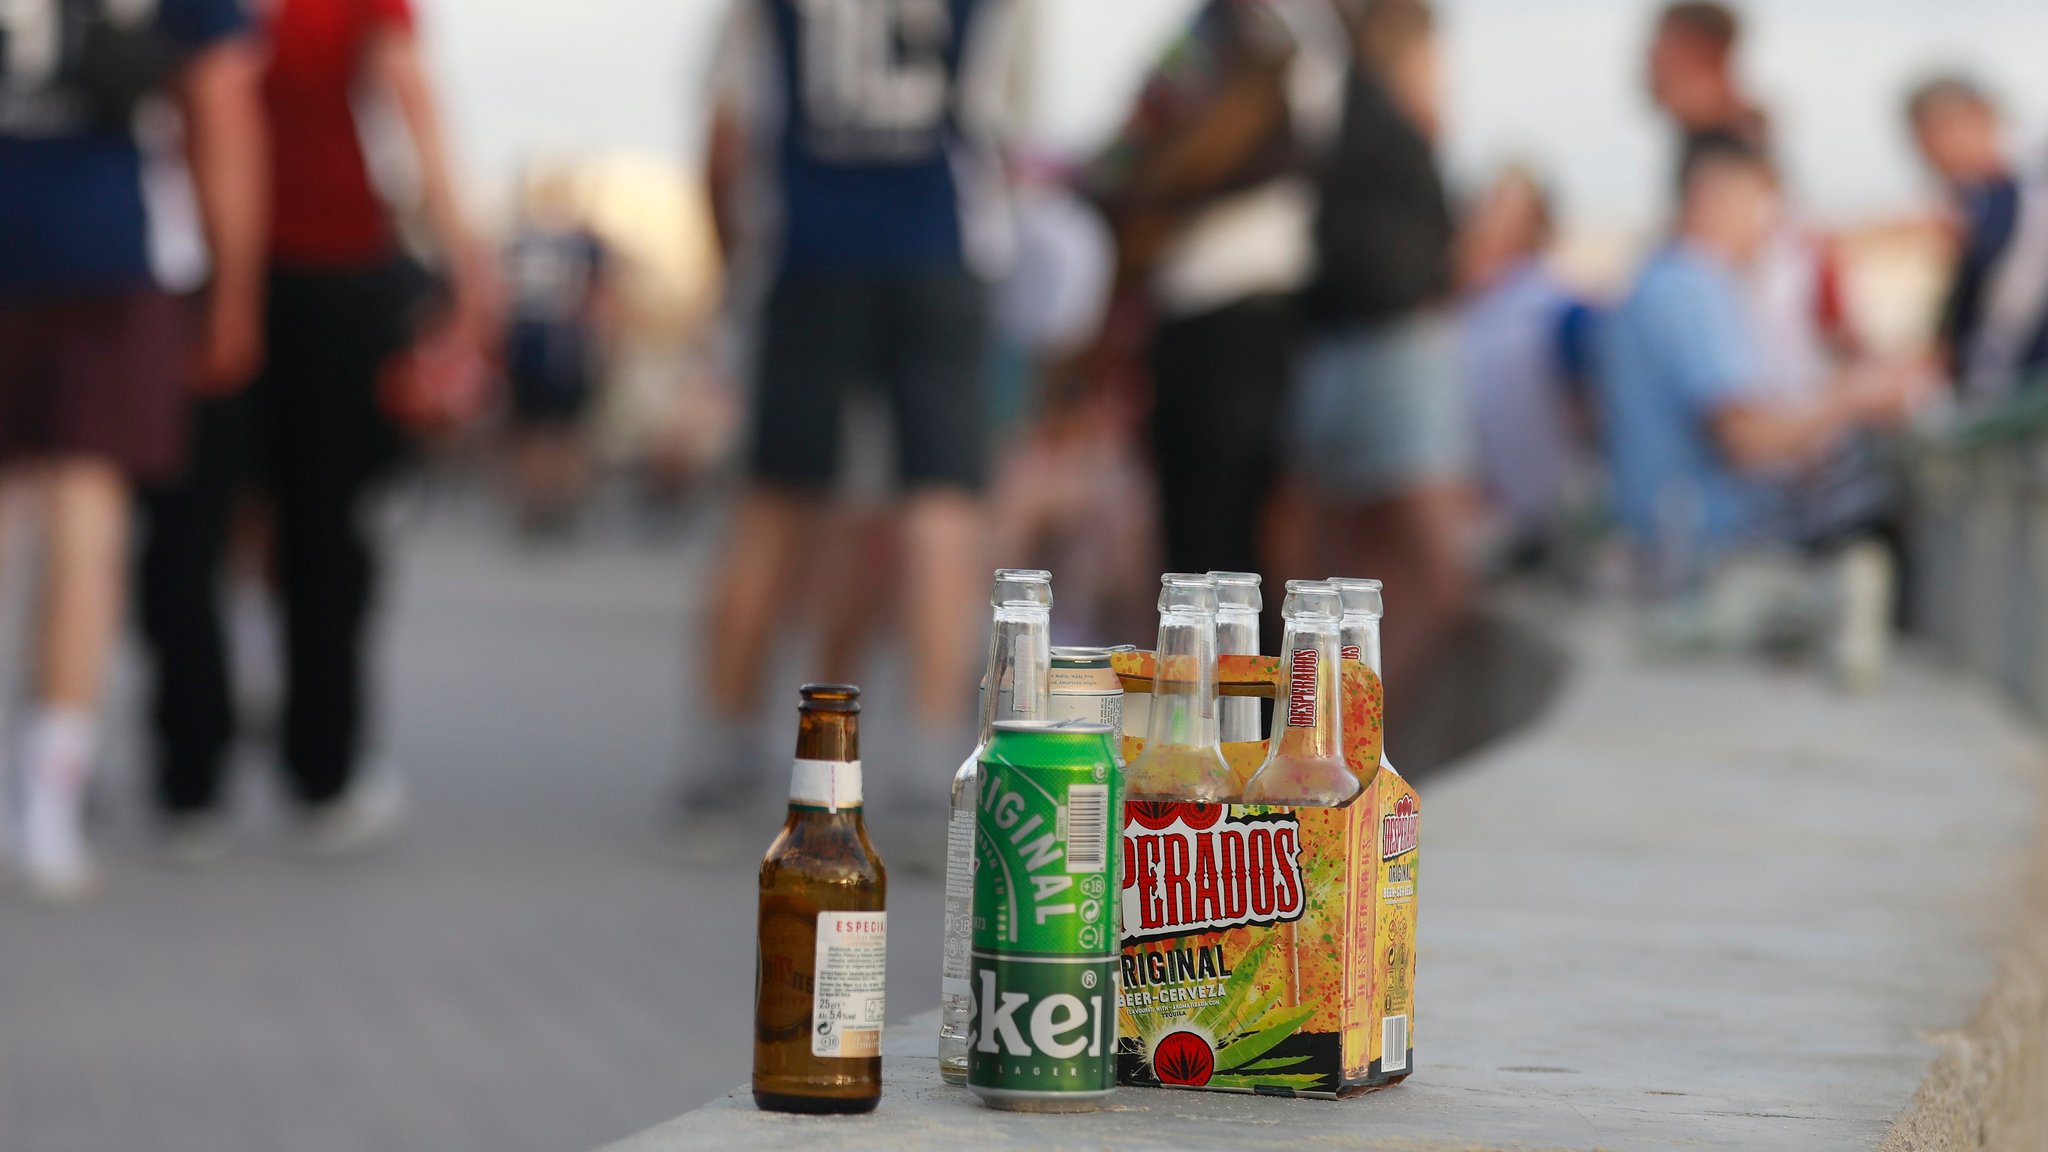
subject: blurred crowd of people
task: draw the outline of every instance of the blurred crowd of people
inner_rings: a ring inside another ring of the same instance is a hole
[[[223,777],[237,726],[222,618],[224,572],[246,566],[280,601],[286,678],[279,761],[311,851],[338,854],[379,839],[398,822],[405,800],[394,778],[371,767],[364,737],[366,633],[379,559],[367,505],[402,449],[404,420],[444,409],[447,395],[470,391],[497,323],[494,261],[464,216],[407,0],[281,0],[253,16],[236,0],[164,0],[147,7],[37,2],[7,8],[0,106],[0,458],[34,510],[44,571],[35,594],[29,699],[8,754],[6,843],[32,890],[57,899],[81,895],[95,880],[82,823],[106,668],[131,584],[151,666],[153,797],[171,856],[196,864],[224,849]],[[203,283],[172,285],[154,261],[145,203],[145,144],[160,152],[166,138],[181,140],[207,246]],[[419,207],[437,259],[432,271],[407,254],[394,213],[371,180],[356,109],[376,100],[400,123],[419,177]],[[141,529],[130,571],[130,519]]]
[[[1486,573],[1561,567],[1600,538],[1591,583],[1657,604],[1652,637],[1678,650],[1763,647],[1811,651],[1853,685],[1881,672],[1905,577],[1897,443],[1940,408],[1996,402],[2040,366],[2048,320],[2048,248],[2037,230],[2040,182],[2006,152],[1993,99],[1962,77],[1933,80],[1905,101],[1906,127],[1957,201],[1958,261],[1946,317],[1926,348],[1878,355],[1859,330],[1839,246],[1801,212],[1765,109],[1741,83],[1742,17],[1719,2],[1678,2],[1658,13],[1645,54],[1646,94],[1671,125],[1676,157],[1667,229],[1620,293],[1572,282],[1553,259],[1555,205],[1538,167],[1510,164],[1474,195],[1454,197],[1440,167],[1442,76],[1437,14],[1426,0],[1215,0],[1200,5],[1142,84],[1122,129],[1100,154],[1062,165],[1004,146],[1002,26],[1020,6],[1008,3],[795,6],[765,1],[739,5],[750,39],[718,52],[725,78],[713,164],[715,194],[737,227],[735,299],[757,299],[749,476],[705,657],[722,728],[683,792],[693,828],[712,827],[763,779],[759,685],[773,625],[822,512],[854,501],[864,434],[837,422],[873,387],[893,423],[900,536],[834,570],[897,573],[920,729],[903,805],[932,807],[958,747],[978,578],[994,562],[1042,566],[1073,570],[1093,641],[1142,639],[1130,616],[1104,609],[1138,569],[1258,571],[1270,582],[1339,570],[1386,581],[1389,680],[1397,705],[1468,624]],[[819,671],[848,676],[859,647],[827,643]],[[1121,510],[1152,502],[1156,552]],[[1008,400],[1002,370],[1021,364],[1028,401]],[[1011,199],[1007,252],[987,222]],[[992,550],[974,509],[995,508]],[[1075,315],[1033,327],[1030,307]]]
[[[1838,247],[1800,211],[1765,109],[1741,84],[1742,18],[1719,2],[1675,2],[1656,18],[1645,59],[1648,96],[1669,121],[1678,156],[1667,227],[1623,292],[1602,294],[1559,271],[1551,186],[1538,163],[1514,163],[1460,197],[1442,173],[1442,29],[1429,0],[1205,0],[1152,67],[1113,141],[1089,158],[1042,156],[1021,144],[1029,0],[737,0],[715,50],[705,175],[725,269],[727,367],[750,413],[700,656],[709,714],[688,734],[680,826],[707,844],[773,787],[781,725],[763,709],[770,660],[793,618],[824,620],[812,665],[822,679],[855,680],[881,620],[900,619],[912,707],[888,807],[940,835],[948,780],[965,748],[984,580],[997,563],[1058,570],[1065,640],[1134,640],[1157,570],[1364,575],[1386,582],[1388,670],[1398,703],[1465,626],[1490,571],[1560,569],[1606,524],[1615,530],[1605,577],[1661,604],[1660,637],[1682,648],[1796,641],[1826,652],[1853,679],[1881,667],[1904,556],[1893,446],[1930,411],[2000,403],[2048,368],[2048,182],[2008,146],[1995,98],[1966,76],[1931,79],[1904,101],[1905,127],[1953,199],[1954,281],[1931,343],[1911,355],[1875,355],[1859,332]],[[151,665],[154,799],[172,857],[200,864],[226,848],[222,779],[237,724],[220,607],[227,572],[276,591],[287,684],[279,759],[314,850],[347,852],[395,828],[405,794],[364,737],[365,656],[380,548],[367,509],[410,445],[475,421],[498,377],[513,496],[528,531],[562,535],[592,485],[586,429],[618,327],[617,261],[561,173],[533,173],[497,256],[464,211],[406,0],[160,0],[153,6],[16,0],[0,16],[0,463],[34,506],[41,544],[29,705],[8,738],[1,843],[38,892],[75,896],[93,881],[81,817],[107,663],[132,578]],[[209,256],[204,279],[171,284],[153,261],[144,216],[144,156],[183,150]],[[370,105],[401,124],[419,187],[404,211],[377,186],[361,140]]]

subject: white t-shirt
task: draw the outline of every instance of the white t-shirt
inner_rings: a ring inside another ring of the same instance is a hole
[[[1313,228],[1316,205],[1314,181],[1305,174],[1285,174],[1211,204],[1187,223],[1165,252],[1151,286],[1160,311],[1169,316],[1190,316],[1259,295],[1290,293],[1307,286],[1315,271]],[[1298,142],[1313,152],[1335,137],[1342,113],[1345,79],[1350,60],[1348,29],[1327,0],[1258,0],[1293,46],[1285,80],[1291,128]]]

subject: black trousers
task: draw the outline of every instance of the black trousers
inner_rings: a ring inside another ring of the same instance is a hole
[[[1277,475],[1278,444],[1292,371],[1296,325],[1290,300],[1262,296],[1202,314],[1161,323],[1153,337],[1149,358],[1155,393],[1152,430],[1169,567],[1173,572],[1258,571],[1257,521]]]
[[[267,365],[258,380],[239,393],[192,404],[189,466],[176,482],[145,491],[140,593],[142,623],[155,670],[153,716],[157,805],[168,814],[192,814],[217,807],[235,729],[231,676],[222,620],[222,576],[238,496],[252,490],[268,497],[273,514],[277,586],[282,600],[286,684],[282,755],[292,793],[303,806],[332,802],[348,787],[359,757],[364,706],[365,625],[372,598],[376,559],[364,512],[375,481],[395,457],[398,437],[379,410],[375,392],[378,369],[402,343],[402,303],[380,272],[274,272],[269,285]]]

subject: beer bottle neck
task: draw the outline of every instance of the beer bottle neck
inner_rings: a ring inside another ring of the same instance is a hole
[[[1276,719],[1274,755],[1341,760],[1340,656],[1340,631],[1336,621],[1324,616],[1315,620],[1288,620],[1281,667],[1285,688]]]
[[[1213,613],[1167,611],[1162,611],[1155,655],[1154,683],[1147,743],[1148,748],[1214,746],[1219,740],[1216,691],[1217,619]]]
[[[1259,612],[1254,608],[1232,605],[1219,606],[1217,621],[1217,647],[1219,655],[1257,655],[1260,650]],[[1251,696],[1219,699],[1217,707],[1219,738],[1227,742],[1254,742],[1262,739],[1261,702]]]
[[[1219,610],[1217,617],[1217,650],[1220,655],[1257,655],[1259,651],[1259,613],[1255,610],[1224,608]]]
[[[799,712],[799,727],[790,794],[791,807],[820,808],[834,812],[849,808],[858,810],[863,803],[857,712],[804,709]]]
[[[1036,605],[1005,605],[995,608],[988,660],[983,679],[977,745],[985,748],[994,735],[994,724],[1000,720],[1044,718],[1049,706],[1050,610]]]
[[[1379,618],[1347,616],[1342,627],[1342,657],[1347,660],[1358,660],[1379,676],[1382,672],[1382,662]]]

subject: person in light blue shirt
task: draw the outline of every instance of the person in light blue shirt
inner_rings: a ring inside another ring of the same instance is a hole
[[[1764,249],[1778,214],[1776,174],[1761,153],[1736,141],[1714,141],[1702,145],[1687,162],[1678,227],[1672,240],[1651,259],[1603,332],[1598,373],[1614,507],[1621,527],[1666,577],[1688,581],[1730,551],[1769,541],[1779,532],[1774,518],[1789,474],[1823,457],[1858,427],[1893,427],[1905,419],[1926,389],[1923,377],[1895,366],[1854,366],[1809,402],[1772,399],[1761,390],[1761,354],[1740,271]]]
[[[1495,177],[1463,223],[1459,256],[1464,295],[1460,305],[1460,360],[1479,448],[1476,463],[1506,561],[1512,568],[1542,564],[1567,506],[1571,477],[1592,451],[1585,414],[1599,319],[1547,259],[1553,235],[1550,193],[1532,169],[1510,164]]]
[[[1720,410],[1747,402],[1757,370],[1757,348],[1734,269],[1712,252],[1680,240],[1653,256],[1611,324],[1604,345],[1603,398],[1616,514],[1625,531],[1652,545],[1676,528],[1688,528],[1706,543],[1733,544],[1757,533],[1767,500],[1767,487],[1739,472],[1715,438],[1714,417]],[[1670,523],[1682,516],[1689,524]]]

